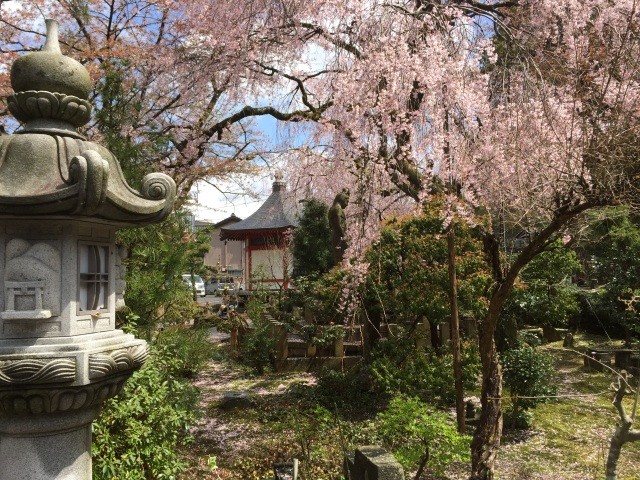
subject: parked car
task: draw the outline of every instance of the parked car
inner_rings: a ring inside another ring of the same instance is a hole
[[[237,287],[233,277],[224,276],[226,277],[212,277],[205,285],[205,290],[208,295],[213,295],[217,296],[222,294],[226,290],[230,293],[236,291]]]
[[[202,278],[198,275],[193,275],[193,280],[191,274],[182,274],[182,278],[186,285],[190,287],[195,289],[196,295],[203,297],[206,295],[205,284]]]

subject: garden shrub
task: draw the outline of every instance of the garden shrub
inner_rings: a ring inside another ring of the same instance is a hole
[[[273,367],[275,360],[275,351],[277,340],[273,335],[271,323],[266,319],[266,315],[277,315],[271,302],[270,298],[273,292],[268,291],[259,285],[254,291],[247,304],[245,317],[239,314],[232,318],[230,314],[226,322],[232,322],[235,327],[246,330],[242,336],[239,345],[240,361],[251,368],[258,374],[262,374],[269,367]],[[251,321],[252,325],[249,329],[246,317]]]
[[[526,344],[532,347],[536,347],[542,345],[543,339],[540,332],[535,332],[528,330],[519,330],[517,333],[517,341],[516,345],[521,344]]]
[[[531,418],[527,411],[540,403],[547,401],[548,397],[556,394],[557,388],[554,379],[553,357],[549,354],[526,345],[509,350],[500,356],[504,370],[503,381],[509,391],[511,399],[511,405],[505,410],[505,425],[515,428],[530,428]]]
[[[123,260],[126,267],[126,283],[125,298],[128,309],[139,317],[138,327],[140,333],[148,337],[159,323],[165,324],[182,323],[187,319],[193,318],[197,311],[197,306],[190,288],[183,281],[181,275],[188,272],[199,273],[202,268],[202,257],[209,248],[210,237],[206,230],[186,234],[190,228],[190,217],[187,212],[179,211],[171,214],[164,222],[139,228],[119,231],[117,240],[128,252],[127,258]]]
[[[314,457],[322,456],[322,449],[318,448],[320,444],[319,440],[325,436],[334,422],[333,416],[329,410],[321,406],[317,406],[314,410],[307,412],[300,412],[292,417],[291,427],[294,432],[294,438],[297,445],[300,450],[300,454],[304,462],[311,463]]]
[[[193,378],[213,356],[215,347],[209,339],[209,334],[207,328],[199,328],[191,329],[175,326],[166,329],[158,334],[154,342],[155,353],[161,357],[159,361],[164,364],[170,374],[178,377]]]
[[[432,350],[422,352],[417,350],[411,338],[398,336],[379,343],[372,355],[371,370],[376,388],[380,391],[393,395],[401,394],[423,398],[438,399],[443,403],[451,403],[455,398],[455,386],[453,380],[453,356],[451,352],[446,350],[438,354]],[[480,370],[480,363],[476,345],[471,342],[463,342],[461,346],[462,354],[462,362],[463,384],[466,390],[475,387]]]
[[[240,341],[240,360],[245,364],[249,366],[258,374],[263,374],[266,369],[272,366],[275,360],[274,356],[277,339],[273,337],[271,325],[264,317],[260,316],[253,319],[253,328],[249,329]]]
[[[577,295],[577,290],[570,280],[575,275],[581,271],[581,265],[575,252],[563,245],[561,241],[556,241],[536,257],[522,270],[519,281],[516,285],[505,306],[504,316],[514,318],[519,325],[525,324],[554,327],[566,327],[570,319],[580,311]]]
[[[311,278],[307,278],[295,283],[297,288],[300,284],[300,292],[296,294],[299,304],[310,311],[316,324],[341,324],[344,320],[341,311],[340,303],[343,295],[344,282],[346,275],[346,271],[338,267],[336,267],[325,273],[317,279]]]
[[[298,227],[294,230],[292,248],[294,272],[295,277],[312,275],[317,276],[329,271],[333,263],[332,253],[331,234],[328,218],[328,208],[326,204],[316,198],[308,198],[303,203],[302,211],[298,219]]]
[[[183,445],[191,441],[187,430],[196,422],[199,391],[180,375],[202,361],[191,362],[183,357],[194,354],[186,344],[200,336],[179,331],[161,335],[159,345],[151,345],[151,354],[143,368],[134,373],[118,396],[105,402],[99,418],[93,423],[93,479],[98,480],[127,480],[174,479],[187,465],[181,460],[177,445]],[[202,359],[202,350],[198,349],[197,356]],[[172,355],[175,347],[178,354]]]
[[[630,305],[624,300],[629,300],[638,286],[638,279],[640,275],[640,218],[627,206],[617,206],[596,214],[586,220],[589,228],[578,237],[577,249],[586,271],[581,283],[590,288],[580,291],[582,307],[581,327],[588,327],[599,333],[607,332],[611,336],[621,336],[628,341],[640,335],[640,325],[637,306]]]
[[[323,369],[318,373],[316,385],[311,390],[312,400],[329,409],[336,409],[340,412],[352,415],[362,415],[374,408],[376,401],[376,395],[371,389],[371,377],[369,372],[364,368],[342,371]]]
[[[442,475],[445,469],[451,462],[468,461],[470,436],[459,434],[454,423],[446,413],[438,411],[414,397],[397,396],[391,401],[386,411],[378,415],[379,431],[383,441],[383,445],[392,452],[405,469],[411,471],[418,471],[415,478],[421,478],[422,469],[436,475]]]
[[[240,455],[235,455],[228,465],[234,479],[273,479],[273,463],[285,463],[296,457],[300,460],[298,480],[337,480],[341,471],[341,459],[344,453],[337,439],[341,437],[340,429],[331,411],[318,406],[299,404],[293,409],[283,409],[273,406],[260,412],[261,421],[269,424],[269,430],[274,433],[268,437],[258,436],[252,437],[250,447]]]

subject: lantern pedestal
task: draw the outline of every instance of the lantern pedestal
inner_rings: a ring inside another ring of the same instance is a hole
[[[142,365],[147,355],[146,343],[120,330],[80,336],[6,340],[0,341],[0,480],[91,480],[91,422],[97,417],[102,402],[120,392],[133,371]]]
[[[97,417],[101,404],[121,391],[128,377],[145,362],[147,355],[147,343],[115,328],[116,299],[124,278],[115,241],[116,227],[102,220],[39,216],[34,218],[0,218],[0,392],[0,480],[91,480],[91,422]]]
[[[0,472],[0,480],[91,480],[91,423],[98,414],[99,406],[79,412],[62,412],[32,416],[14,415],[10,421],[3,420],[0,434],[0,458],[12,460],[4,463]]]

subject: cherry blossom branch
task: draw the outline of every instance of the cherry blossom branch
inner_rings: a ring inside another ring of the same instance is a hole
[[[334,37],[328,34],[321,26],[317,25],[307,22],[300,22],[299,25],[305,28],[310,30],[313,34],[318,35],[322,38],[326,40],[333,45],[342,49],[354,55],[358,59],[362,58],[362,54],[360,50],[353,44],[340,39]]]

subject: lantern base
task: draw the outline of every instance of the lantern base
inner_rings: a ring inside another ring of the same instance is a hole
[[[50,414],[35,417],[27,416],[0,419],[0,480],[92,480],[91,445],[91,423],[100,410],[96,407],[79,412]]]

